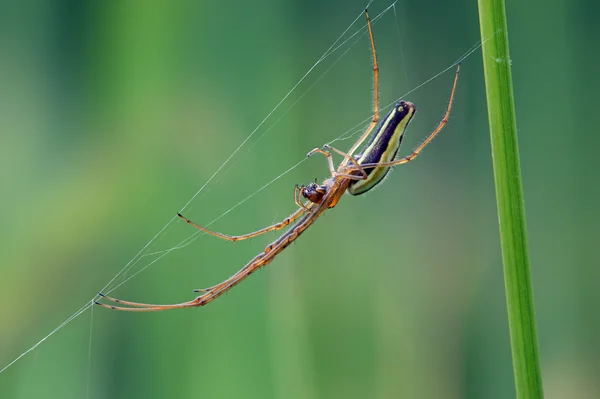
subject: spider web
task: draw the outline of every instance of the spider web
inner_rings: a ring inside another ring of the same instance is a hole
[[[362,10],[356,17],[288,92],[282,98],[247,137],[232,151],[230,155],[182,207],[180,213],[185,212],[193,201],[204,192],[221,172],[232,163],[235,156],[245,147],[249,147],[247,153],[256,145],[258,141],[268,134],[281,119],[307,94],[360,39],[366,35],[366,26],[357,27],[358,23],[364,16]],[[153,251],[154,244],[170,230],[175,222],[179,221],[179,217],[175,216],[170,219],[110,281],[99,290],[108,294],[123,285],[172,252],[186,247],[205,233],[195,231],[175,245],[165,249]],[[292,94],[298,91],[304,81],[315,72],[316,68],[329,58],[337,56],[333,63],[279,116],[275,122],[261,132],[261,129],[286,102]],[[84,303],[81,307],[35,344],[6,365],[0,370],[1,374],[60,330],[93,306],[94,301],[98,299],[98,295],[94,295],[90,300]],[[208,223],[207,228],[234,210],[306,161],[305,157],[281,173],[275,176],[236,204]],[[371,19],[375,23],[395,7],[395,2]],[[354,131],[344,133],[333,141],[350,137],[360,130],[360,124],[355,127]],[[128,274],[139,262],[148,257],[155,258],[132,273]],[[258,140],[249,145],[250,139],[259,133]],[[368,8],[375,0],[371,0],[367,5]],[[225,170],[225,174],[232,169],[234,165],[230,168]]]

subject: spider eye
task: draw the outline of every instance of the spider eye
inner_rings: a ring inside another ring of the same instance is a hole
[[[414,112],[415,111],[415,107],[412,103],[407,101],[401,100],[402,101],[398,102],[396,107],[398,112],[400,112],[406,114],[412,111]]]
[[[310,184],[306,186],[302,191],[301,189],[301,195],[306,198],[310,201],[314,203],[320,203],[322,200],[325,193],[324,190],[321,189],[318,184],[314,183],[310,183]]]

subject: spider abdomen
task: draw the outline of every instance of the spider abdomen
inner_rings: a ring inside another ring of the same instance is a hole
[[[357,159],[358,165],[363,165],[390,162],[394,160],[402,142],[403,134],[415,113],[416,109],[412,103],[404,101],[399,101],[383,120]],[[359,195],[368,191],[381,182],[389,171],[390,166],[378,166],[363,169],[367,175],[366,179],[354,180],[350,183],[347,191],[352,195]]]

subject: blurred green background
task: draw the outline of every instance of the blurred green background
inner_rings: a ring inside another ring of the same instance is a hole
[[[84,313],[0,375],[0,398],[396,398],[514,398],[514,393],[480,51],[465,60],[450,124],[416,162],[396,169],[381,188],[361,197],[346,197],[270,265],[206,308],[145,314],[118,313],[99,308]],[[177,213],[361,11],[366,1],[230,1],[226,2],[72,1],[0,2],[0,158],[2,221],[0,244],[0,369],[33,345],[90,300]],[[600,329],[597,251],[600,191],[596,149],[600,143],[595,115],[599,106],[597,3],[589,1],[508,1],[509,30],[531,257],[545,391],[548,398],[600,398]],[[372,62],[365,36],[356,45],[343,47],[319,66],[183,213],[200,224],[208,223],[302,159],[309,150],[329,142],[371,116]],[[479,40],[476,2],[427,1],[400,2],[374,26],[381,71],[381,104],[388,104],[446,68]],[[164,257],[112,293],[124,299],[164,303],[193,299],[193,289],[210,286],[231,275],[278,235],[274,234],[232,244],[206,235]],[[212,225],[215,230],[238,235],[278,221],[294,210],[293,185],[327,177],[326,160],[315,156]],[[453,77],[451,70],[407,96],[419,110],[404,142],[404,154],[419,143],[443,116]],[[150,252],[170,249],[195,231],[178,221],[156,240]],[[128,277],[158,258],[149,255],[133,265]],[[379,14],[391,2],[376,1],[371,15]],[[314,87],[290,111],[286,110],[314,83]],[[336,147],[350,148],[351,140],[335,142]],[[361,17],[351,33],[365,25]]]

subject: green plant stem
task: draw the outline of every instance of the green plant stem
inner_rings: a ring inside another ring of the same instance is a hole
[[[526,231],[515,113],[504,0],[478,0],[482,42],[485,80],[491,139],[494,172],[505,283],[511,344],[517,398],[543,398],[542,380],[539,359],[536,327]]]

